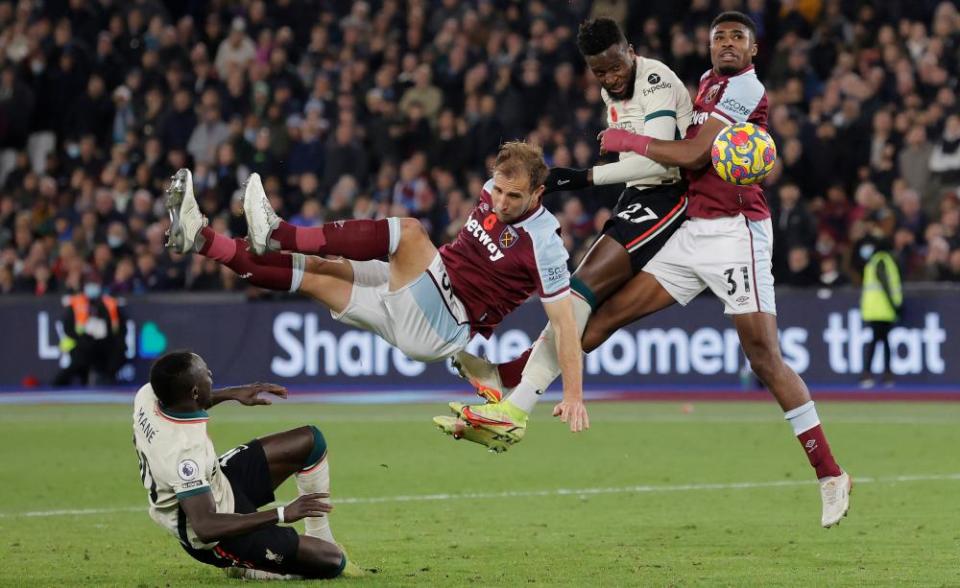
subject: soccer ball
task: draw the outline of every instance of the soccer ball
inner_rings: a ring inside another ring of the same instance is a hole
[[[742,122],[724,128],[714,140],[711,152],[711,157],[714,168],[721,179],[736,185],[749,185],[759,183],[772,171],[776,160],[776,146],[772,138],[764,129],[749,122]]]

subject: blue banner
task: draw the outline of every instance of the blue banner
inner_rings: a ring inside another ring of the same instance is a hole
[[[296,299],[253,303],[232,295],[190,296],[152,296],[128,299],[125,307],[128,318],[128,365],[119,373],[122,382],[139,383],[146,381],[151,360],[168,349],[189,348],[205,357],[219,385],[261,380],[322,389],[417,389],[457,385],[446,363],[426,364],[411,360],[374,335],[338,323],[317,303]],[[660,386],[674,390],[685,386],[738,387],[750,374],[731,320],[723,315],[721,303],[709,296],[702,296],[686,307],[674,306],[617,332],[606,344],[585,358],[585,386],[609,389]],[[813,386],[843,386],[855,384],[863,370],[865,347],[873,335],[860,319],[857,291],[782,290],[778,294],[780,341],[785,360]],[[955,312],[958,288],[916,288],[906,291],[906,317],[891,331],[892,368],[899,384],[952,388],[960,386],[960,365],[957,356],[960,316]],[[0,386],[13,387],[32,381],[47,385],[64,361],[59,349],[61,308],[58,298],[6,298],[0,301],[5,333],[0,341]],[[532,301],[511,314],[490,340],[475,338],[468,349],[496,361],[506,361],[520,354],[537,337],[546,320],[540,304]],[[873,358],[878,369],[880,352]]]

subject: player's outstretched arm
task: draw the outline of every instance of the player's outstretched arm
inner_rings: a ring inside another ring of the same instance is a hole
[[[558,357],[563,383],[563,399],[554,409],[553,414],[568,424],[572,432],[579,432],[589,427],[589,420],[583,399],[582,378],[582,349],[580,343],[580,336],[577,329],[571,301],[568,296],[556,301],[544,302],[545,311],[555,331]]]
[[[322,516],[332,511],[333,506],[324,500],[330,498],[328,493],[316,493],[302,495],[288,505],[276,509],[246,514],[228,513],[218,513],[211,491],[179,499],[179,503],[198,538],[206,544],[249,532],[278,523],[292,523],[307,517]]]
[[[545,188],[544,194],[560,191],[574,191],[586,188],[593,185],[593,168],[586,169],[555,167],[550,169],[546,180],[544,184]]]
[[[258,382],[239,386],[223,388],[213,391],[211,398],[211,406],[215,405],[228,400],[235,400],[244,405],[250,406],[261,405],[269,405],[273,402],[268,398],[260,397],[260,393],[268,393],[281,398],[287,398],[287,391],[285,387],[275,384]]]
[[[560,191],[575,191],[595,185],[606,185],[646,179],[659,176],[666,173],[668,167],[649,158],[629,158],[621,161],[598,165],[588,169],[566,168],[559,167],[551,168],[545,184],[545,193]],[[644,130],[646,135],[655,139],[671,140],[676,133],[677,123],[675,115],[659,117],[648,122]]]
[[[631,157],[614,162],[595,166],[592,170],[592,177],[594,185],[605,185],[659,178],[666,173],[671,166],[664,165],[647,157]],[[677,131],[677,120],[675,114],[669,114],[671,111],[648,121],[644,127],[644,135],[658,140],[671,141],[675,139]]]
[[[726,125],[721,120],[710,116],[694,138],[677,141],[665,141],[642,135],[637,135],[621,129],[610,129],[603,131],[600,135],[602,151],[614,152],[633,151],[664,165],[677,166],[689,169],[698,169],[708,164],[710,160],[710,153],[713,141]]]

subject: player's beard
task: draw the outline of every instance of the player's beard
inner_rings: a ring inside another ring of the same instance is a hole
[[[735,65],[718,65],[715,70],[721,75],[726,76],[730,76],[738,73],[747,67],[750,63],[748,58],[745,63],[741,55],[741,62]]]
[[[722,66],[717,68],[718,73],[723,76],[728,76],[733,75],[741,71],[745,66]]]
[[[637,66],[636,59],[634,59],[629,78],[625,86],[625,90],[619,94],[614,94],[608,91],[611,98],[620,101],[626,101],[631,99],[634,93],[637,70]]]

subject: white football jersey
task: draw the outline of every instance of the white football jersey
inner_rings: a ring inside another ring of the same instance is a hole
[[[636,134],[641,134],[664,140],[678,140],[685,136],[686,130],[692,121],[693,105],[686,87],[671,69],[658,60],[636,56],[637,70],[633,95],[627,100],[615,100],[604,90],[600,91],[606,107],[606,120],[608,128],[622,128]],[[593,173],[594,183],[598,185],[626,182],[627,186],[639,189],[678,182],[682,177],[679,168],[663,166],[633,152],[621,152],[617,163],[596,166]]]
[[[184,414],[162,411],[150,383],[140,388],[135,397],[133,416],[134,443],[139,458],[141,479],[148,492],[149,514],[154,521],[164,527],[180,541],[197,549],[210,549],[217,543],[205,544],[199,540],[179,507],[178,499],[211,491],[218,512],[234,512],[234,497],[232,487],[222,471],[212,443],[207,435],[206,426],[208,417],[205,411]]]

